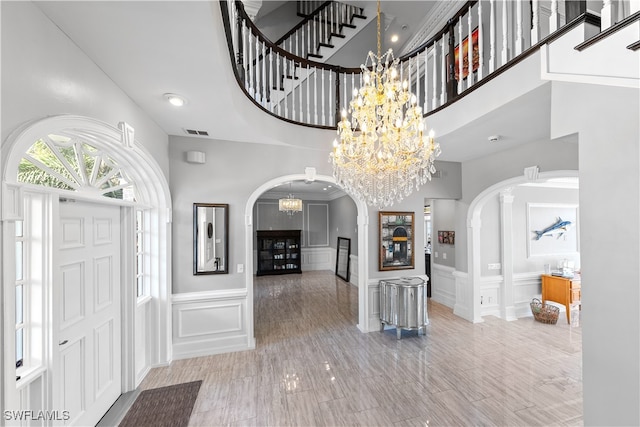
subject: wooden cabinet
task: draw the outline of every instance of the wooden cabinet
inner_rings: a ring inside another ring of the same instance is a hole
[[[571,312],[570,308],[572,304],[579,304],[581,300],[581,285],[580,276],[569,278],[558,276],[546,275],[542,275],[542,302],[551,301],[559,303],[564,305],[566,309],[567,322],[570,323],[570,318]]]
[[[264,230],[262,231],[257,231],[257,275],[280,274],[301,273],[301,257],[300,242],[301,230]]]

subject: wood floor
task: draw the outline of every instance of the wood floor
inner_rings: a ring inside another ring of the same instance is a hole
[[[412,331],[403,331],[401,340],[396,339],[395,329],[389,328],[383,332],[361,333],[357,328],[357,289],[328,272],[311,272],[300,275],[259,277],[255,279],[255,324],[257,344],[255,350],[175,361],[169,367],[153,369],[141,385],[143,389],[202,379],[202,385],[190,421],[191,426],[239,425],[244,426],[479,426],[582,425],[582,380],[581,327],[569,327],[562,316],[556,325],[541,324],[528,317],[510,322],[487,316],[484,323],[473,324],[454,316],[451,309],[433,302],[428,303],[430,323],[424,336]]]

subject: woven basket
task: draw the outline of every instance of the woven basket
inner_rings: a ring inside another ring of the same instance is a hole
[[[534,298],[530,304],[533,315],[536,320],[542,323],[549,324],[556,324],[558,319],[560,309],[556,306],[544,304],[538,299]]]

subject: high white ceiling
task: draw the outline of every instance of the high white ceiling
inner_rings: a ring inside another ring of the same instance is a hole
[[[207,130],[214,139],[240,140],[261,143],[280,143],[277,134],[262,132],[249,124],[246,118],[232,112],[249,108],[257,108],[239,96],[240,92],[232,72],[226,38],[224,34],[220,6],[217,1],[42,1],[35,4],[143,110],[169,135],[186,136],[184,129]],[[438,139],[444,149],[440,160],[464,161],[506,149],[516,145],[549,137],[549,116],[548,105],[549,91],[540,90],[520,99],[515,99],[462,126],[453,126]],[[398,25],[407,24],[411,30],[425,19],[424,13],[415,12],[422,2],[400,1],[382,1],[383,12],[394,16]],[[162,95],[168,92],[183,94],[188,100],[186,108],[178,109],[168,104]],[[487,137],[494,134],[503,135],[500,142],[492,144],[487,141]]]

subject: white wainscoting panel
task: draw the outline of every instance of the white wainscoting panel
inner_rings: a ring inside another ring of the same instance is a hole
[[[350,261],[349,270],[350,274],[349,278],[350,283],[358,287],[359,280],[358,269],[358,256],[356,255],[350,255]]]
[[[151,335],[150,326],[148,321],[151,304],[151,298],[147,298],[144,302],[137,304],[135,312],[135,358],[136,388],[140,384],[150,369],[149,358],[147,351],[149,347],[149,338]]]
[[[328,247],[324,247],[320,248],[301,248],[302,263],[301,267],[303,271],[326,270],[330,270],[335,271],[335,249]]]
[[[532,299],[535,298],[541,299],[541,276],[544,272],[529,272],[527,273],[522,273],[514,274],[514,304],[516,317],[530,317],[532,316],[530,304]]]
[[[173,359],[180,359],[250,349],[246,323],[247,315],[247,291],[243,289],[175,294],[172,301],[173,323]]]
[[[504,279],[502,275],[497,275],[493,276],[487,276],[481,277],[480,284],[480,297],[481,316],[494,315],[492,316],[501,317],[501,312],[500,290],[503,285]]]
[[[469,286],[468,279],[468,275],[466,272],[454,271],[453,275],[455,282],[455,297],[454,314],[473,323],[473,290],[471,286]]]
[[[454,268],[433,263],[431,272],[433,277],[431,288],[431,296],[432,300],[451,308],[454,308],[456,301],[456,282],[453,274],[456,270]]]
[[[367,332],[375,331],[380,329],[380,302],[379,279],[370,279],[367,284],[369,308],[369,318],[367,328]]]

